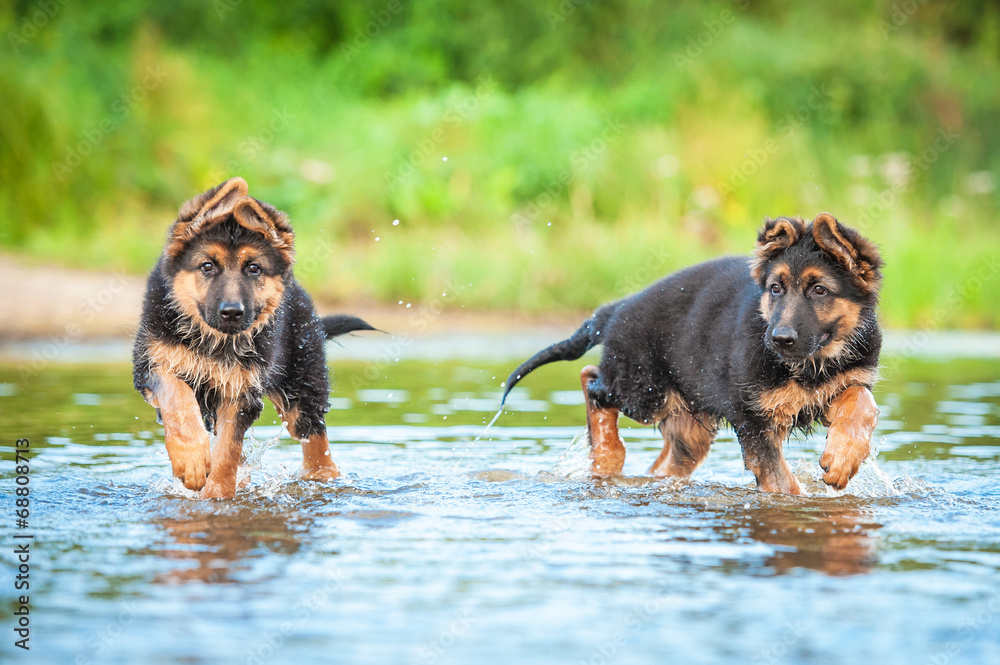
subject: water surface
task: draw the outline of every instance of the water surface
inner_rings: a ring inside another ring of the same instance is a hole
[[[629,452],[623,478],[598,482],[586,478],[586,447],[577,440],[584,422],[576,362],[542,367],[514,391],[510,409],[482,441],[471,443],[497,407],[499,382],[518,361],[432,359],[391,362],[338,359],[332,347],[335,384],[328,421],[334,456],[346,476],[330,486],[295,480],[300,455],[268,406],[246,447],[253,467],[249,486],[232,501],[196,501],[172,478],[154,413],[132,390],[128,364],[52,364],[26,377],[16,361],[0,365],[0,409],[3,425],[1,483],[8,498],[2,561],[4,605],[13,612],[13,443],[18,436],[31,440],[31,662],[76,663],[524,663],[746,662],[751,663],[983,663],[1000,661],[1000,360],[889,358],[877,396],[883,414],[876,435],[880,451],[843,494],[830,492],[818,481],[822,434],[791,440],[786,453],[812,496],[798,499],[755,492],[731,431],[723,431],[704,467],[688,480],[659,481],[643,476],[662,444],[654,430],[635,425],[623,431]],[[14,645],[5,611],[2,661],[29,662]]]

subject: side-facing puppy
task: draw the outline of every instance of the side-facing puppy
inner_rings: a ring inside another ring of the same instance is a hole
[[[324,340],[356,330],[374,330],[359,318],[342,315],[317,318],[309,295],[293,280],[294,233],[284,213],[250,196],[244,179],[233,178],[185,203],[170,230],[164,251],[149,276],[133,357],[135,387],[156,410],[165,430],[165,441],[174,476],[206,498],[234,497],[244,434],[262,412],[264,394],[272,401],[292,436],[301,441],[303,452],[303,477],[325,481],[340,476],[330,455],[324,415],[328,409],[328,378],[324,348]],[[210,451],[209,432],[218,435]]]
[[[876,379],[881,340],[876,314],[882,262],[875,245],[824,212],[807,225],[801,218],[768,219],[759,234],[753,257],[725,257],[682,270],[633,295],[601,307],[570,338],[546,348],[518,367],[509,377],[503,397],[530,371],[551,361],[577,359],[595,345],[604,344],[600,367],[586,366],[581,373],[591,444],[592,472],[596,475],[619,474],[626,454],[617,427],[619,412],[639,422],[655,424],[664,436],[664,447],[649,473],[659,476],[688,476],[705,459],[720,423],[729,422],[738,436],[746,468],[753,472],[760,490],[801,495],[802,489],[783,458],[782,447],[793,428],[809,429],[817,419],[829,427],[826,447],[820,461],[826,483],[842,490],[869,453],[871,436],[879,413],[870,390]]]

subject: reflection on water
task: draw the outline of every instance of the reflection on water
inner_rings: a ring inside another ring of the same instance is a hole
[[[875,565],[875,533],[882,526],[872,521],[871,516],[859,508],[848,506],[826,506],[819,504],[795,510],[765,509],[748,513],[747,520],[752,538],[778,547],[766,563],[780,574],[798,567],[809,568],[833,575],[851,575],[871,572]]]
[[[249,559],[269,555],[294,555],[299,549],[298,532],[308,526],[308,520],[299,515],[274,514],[247,507],[222,513],[181,510],[178,517],[161,518],[154,521],[165,530],[166,540],[150,547],[147,552],[177,563],[178,567],[154,577],[154,582],[171,584],[195,581],[210,583],[239,583],[238,573],[250,570]]]
[[[510,410],[477,442],[499,399],[498,381],[511,367],[441,361],[398,363],[373,384],[366,363],[339,363],[328,422],[334,455],[346,474],[330,486],[298,481],[299,453],[269,406],[245,446],[250,478],[233,501],[199,501],[172,478],[153,412],[132,392],[127,365],[53,367],[22,384],[16,367],[0,366],[0,409],[8,435],[32,439],[32,512],[38,555],[32,609],[40,662],[324,662],[332,653],[344,662],[646,662],[668,656],[679,662],[920,662],[941,651],[952,662],[990,662],[1000,643],[1000,613],[990,611],[1000,577],[1000,361],[898,362],[879,390],[878,459],[865,464],[846,492],[830,492],[820,481],[821,435],[790,442],[786,451],[809,498],[756,493],[731,432],[722,432],[705,465],[690,479],[660,480],[643,475],[662,443],[651,428],[623,429],[629,452],[622,478],[589,480],[583,418],[572,367],[546,366],[511,393]],[[0,482],[12,487],[12,441],[4,440]],[[11,553],[1,552],[5,572],[12,569]],[[5,640],[0,649],[5,663],[13,648]]]

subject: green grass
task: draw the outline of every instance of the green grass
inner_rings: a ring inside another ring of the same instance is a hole
[[[550,27],[552,6],[483,3],[473,10],[450,0],[407,5],[361,49],[344,51],[383,2],[324,13],[306,2],[277,17],[241,4],[221,17],[203,3],[183,2],[168,13],[152,3],[121,3],[112,9],[67,5],[25,45],[0,53],[0,245],[6,251],[74,266],[146,272],[181,201],[231,175],[245,176],[253,194],[289,212],[298,235],[299,277],[320,297],[332,301],[426,302],[451,289],[447,304],[477,309],[580,310],[623,295],[679,267],[725,253],[748,253],[763,216],[832,212],[845,223],[858,225],[882,247],[887,265],[881,312],[889,326],[1000,327],[1000,300],[992,296],[999,245],[997,175],[1000,171],[1000,71],[995,12],[925,3],[898,29],[885,32],[892,5],[832,7],[628,2],[580,6]],[[0,14],[1,34],[18,33],[22,14]],[[65,169],[74,149],[81,146],[89,153]],[[684,50],[704,36],[711,38],[699,52]],[[939,139],[943,127],[957,138]]]

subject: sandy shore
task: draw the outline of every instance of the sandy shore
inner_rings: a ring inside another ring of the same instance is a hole
[[[0,361],[118,361],[127,359],[139,316],[146,277],[109,272],[79,271],[56,266],[34,265],[0,253],[0,283],[8,285],[8,292],[0,301]],[[361,333],[330,347],[330,357],[393,361],[397,358],[444,359],[524,358],[572,333],[588,313],[543,315],[512,312],[470,312],[433,303],[392,306],[357,303],[316,303],[320,314],[344,312],[360,316],[388,334]],[[886,332],[883,355],[942,358],[965,357],[1000,357],[1000,334],[993,332],[921,330]]]
[[[34,265],[7,254],[0,254],[0,284],[7,284],[7,292],[0,300],[0,343],[43,341],[57,338],[73,342],[100,340],[131,339],[135,333],[145,287],[146,277],[120,273],[76,270],[54,265]],[[573,331],[588,313],[545,315],[510,312],[470,312],[458,307],[448,307],[439,302],[392,306],[367,303],[336,303],[316,302],[319,314],[344,312],[360,316],[376,327],[394,334],[418,337],[437,336],[449,333],[467,334],[550,328]]]

